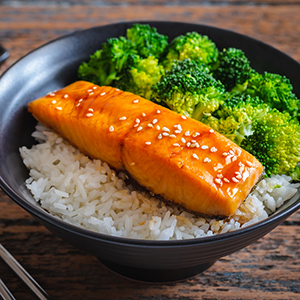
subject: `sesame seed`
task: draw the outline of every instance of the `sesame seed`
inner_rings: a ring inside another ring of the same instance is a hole
[[[157,110],[156,113],[160,114],[162,112],[159,110]]]
[[[137,131],[141,131],[143,128],[144,127],[140,126],[137,128]]]
[[[232,157],[232,162],[238,159],[237,158],[236,156],[235,156]]]
[[[211,162],[211,159],[207,157],[205,159],[204,157],[204,162],[208,162],[207,163]]]
[[[233,176],[232,181],[237,183],[238,182],[240,181],[235,177],[234,178]]]
[[[91,113],[87,113],[86,116],[88,117],[92,117],[94,115]]]
[[[222,154],[223,156],[227,156],[229,154],[227,152],[223,152]]]
[[[93,88],[94,90],[97,89],[97,86],[94,86]]]
[[[136,128],[135,127],[139,126],[139,123],[137,123],[132,127]]]
[[[144,117],[147,115],[143,112],[142,115]]]
[[[252,166],[254,165],[249,161],[246,161],[246,164],[251,167]]]
[[[99,95],[103,96],[107,93],[105,92],[104,92]]]
[[[68,98],[68,94],[66,94],[65,93],[64,98]]]
[[[182,136],[181,141],[184,143],[186,143],[186,141]]]
[[[196,147],[196,143],[193,143],[189,146],[193,148]]]
[[[180,130],[176,130],[174,131],[176,134],[180,134],[182,132]]]
[[[180,124],[179,123],[177,128],[181,131],[182,131],[182,128]]]
[[[167,127],[163,127],[162,130],[167,132],[171,132],[170,131]]]
[[[169,133],[167,132],[163,132],[162,135],[165,136],[169,136]]]
[[[55,96],[55,93],[52,92],[47,95],[54,96]]]
[[[223,175],[221,174],[217,174],[217,178],[223,178]]]
[[[198,158],[197,154],[193,153],[192,155],[195,159],[199,160],[199,156]]]
[[[139,101],[139,99],[135,99],[134,101],[133,99],[133,103],[138,103]]]
[[[209,130],[210,133],[214,133],[214,130],[212,129]]]
[[[58,101],[54,100],[53,99],[52,104],[56,104],[56,102]]]
[[[190,136],[190,132],[188,131],[186,131],[185,134],[185,136]]]
[[[89,93],[89,95],[94,95],[94,92],[90,92],[92,93]]]
[[[116,89],[116,91],[120,91],[120,89]]]
[[[223,178],[224,181],[228,183],[230,182],[227,178]]]
[[[114,127],[112,126],[110,126],[109,129],[110,132],[113,132],[114,131]]]
[[[185,120],[187,119],[187,117],[183,115],[181,115],[181,118]]]
[[[233,150],[229,150],[229,152],[231,155],[235,155],[234,151]]]
[[[216,178],[215,181],[216,183],[221,184],[222,184],[222,182],[220,178]]]
[[[122,116],[124,117],[120,117],[119,120],[126,120],[127,119],[126,116]]]
[[[62,110],[62,107],[56,107],[57,110]]]
[[[158,139],[162,139],[162,134],[159,134],[158,137]]]
[[[188,147],[190,147],[191,143],[189,142],[185,145]]]
[[[204,149],[203,150],[210,148],[206,145],[204,145],[200,147],[202,148],[200,149]]]
[[[154,124],[155,124],[159,121],[156,119],[155,119],[151,122]]]
[[[158,125],[156,125],[156,129],[159,130],[160,130],[160,126]]]
[[[90,108],[87,110],[92,112],[95,111],[91,108]]]
[[[213,147],[209,150],[212,152],[217,152],[217,148]]]
[[[135,163],[136,162],[131,162],[131,166],[132,164],[134,167]]]
[[[78,100],[79,103],[83,101],[82,97],[80,100]]]
[[[148,124],[147,125],[147,126],[153,128],[154,126],[150,123]]]
[[[148,141],[144,143],[147,145],[151,145],[151,143],[152,142]]]
[[[198,132],[196,132],[191,136],[196,137],[200,135],[200,133]]]
[[[170,134],[170,137],[174,138],[178,137],[176,135],[172,134]]]
[[[174,143],[173,146],[180,147],[180,144],[176,143]]]
[[[241,178],[242,180],[242,175],[241,174],[237,174],[236,177],[236,178],[240,180]]]
[[[191,140],[192,143],[196,143],[198,141],[194,140]]]
[[[94,89],[90,89],[86,91],[89,92],[89,93],[94,91],[92,90]]]
[[[135,121],[136,123],[140,123],[140,119],[139,121],[138,117]]]

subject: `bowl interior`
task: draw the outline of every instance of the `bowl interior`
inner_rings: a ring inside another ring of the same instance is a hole
[[[66,86],[77,79],[77,70],[82,61],[88,60],[90,54],[95,52],[107,38],[125,35],[126,29],[134,23],[119,23],[76,32],[50,42],[25,56],[3,74],[0,81],[0,184],[3,189],[20,205],[34,215],[44,218],[53,218],[45,213],[31,196],[24,183],[28,176],[28,171],[22,162],[18,148],[24,145],[28,147],[35,143],[31,135],[37,122],[27,111],[27,103],[50,92]],[[168,35],[170,40],[179,35],[187,32],[194,31],[207,35],[216,43],[219,49],[230,47],[234,47],[242,49],[251,61],[254,68],[260,72],[267,71],[286,75],[294,86],[296,94],[300,95],[300,86],[296,84],[300,73],[300,64],[288,56],[270,46],[246,36],[229,31],[207,26],[183,23],[165,22],[144,22],[156,27],[159,33]],[[300,206],[298,195],[291,200],[287,202],[277,215],[286,216]]]

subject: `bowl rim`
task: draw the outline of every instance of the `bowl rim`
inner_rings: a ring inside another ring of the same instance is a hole
[[[260,228],[265,228],[274,223],[274,227],[300,208],[300,197],[291,205],[285,208],[280,212],[272,214],[265,219],[257,222],[246,227],[222,234],[197,238],[181,240],[154,240],[131,238],[114,236],[86,229],[66,222],[53,216],[41,207],[39,208],[17,194],[3,178],[0,173],[0,187],[11,199],[28,212],[43,223],[46,222],[52,226],[62,228],[77,235],[81,235],[93,239],[106,241],[111,243],[131,245],[131,246],[172,247],[176,246],[180,247],[185,246],[214,243],[226,240],[234,239],[240,236],[246,235],[254,232]],[[270,45],[247,35],[239,33],[229,29],[225,29],[209,25],[185,22],[169,21],[150,21],[144,20],[140,21],[128,21],[113,23],[97,26],[75,31],[58,37],[47,42],[32,50],[17,60],[0,75],[0,81],[16,65],[30,55],[34,55],[37,51],[61,40],[96,29],[101,28],[124,25],[129,26],[136,23],[147,24],[154,26],[158,24],[170,23],[179,25],[183,24],[188,25],[230,33],[234,35],[246,38],[271,48],[279,53],[288,57],[300,66],[299,62],[294,59],[283,52]]]

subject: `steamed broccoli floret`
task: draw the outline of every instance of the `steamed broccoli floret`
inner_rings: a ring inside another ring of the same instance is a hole
[[[175,62],[171,71],[166,71],[165,75],[162,76],[161,79],[153,88],[152,100],[166,105],[173,111],[198,120],[202,119],[203,115],[212,113],[214,111],[222,104],[225,98],[225,89],[221,82],[217,81],[208,73],[206,68],[196,62],[189,59]]]
[[[80,79],[92,82],[99,85],[111,85],[114,81],[119,79],[119,74],[125,67],[126,69],[128,58],[136,54],[136,50],[132,47],[132,43],[124,37],[120,37],[118,38],[111,38],[106,41],[103,45],[101,50],[97,50],[94,54],[90,56],[90,60],[81,64],[78,70],[78,75]]]
[[[127,29],[127,39],[131,41],[135,50],[137,51],[137,54],[146,59],[148,56],[153,56],[159,59],[168,44],[168,37],[157,32],[157,29],[146,24],[134,24],[131,28]]]
[[[253,134],[247,137],[242,141],[241,146],[243,148],[254,155],[264,166],[267,175],[276,174],[292,174],[297,166],[297,164],[300,160],[300,124],[288,114],[280,112],[276,109],[273,109],[260,119],[253,124]]]
[[[276,108],[280,111],[286,111],[293,117],[300,118],[300,101],[293,92],[293,87],[289,79],[284,76],[277,74],[270,73],[266,72],[263,74],[256,73],[252,73],[250,79],[248,80],[247,87],[244,93],[259,97],[272,108]]]
[[[181,61],[187,58],[201,63],[209,65],[215,63],[217,59],[219,52],[214,42],[207,37],[196,32],[190,32],[183,35],[179,36],[174,39],[168,46],[166,50],[165,58],[163,60],[163,64],[169,71],[172,67],[174,60],[179,60]]]
[[[264,117],[270,110],[269,106],[265,104],[262,100],[257,97],[252,97],[248,95],[240,95],[236,96],[228,97],[224,103],[220,106],[218,110],[214,112],[212,116],[205,116],[202,121],[204,123],[211,127],[215,130],[224,135],[239,145],[241,144],[244,138],[253,134],[253,122],[258,120]]]
[[[110,85],[115,86],[117,82],[123,74],[123,73],[132,69],[132,61],[138,59],[139,57],[144,58],[151,56],[156,57],[158,60],[167,45],[167,37],[156,32],[156,28],[153,28],[148,25],[136,24],[127,30],[127,33],[126,37],[110,38],[102,45],[102,49],[95,52],[90,58],[88,62],[85,62],[80,65],[78,71],[78,78],[89,81],[99,85]],[[149,74],[153,73],[153,70],[149,70]]]
[[[244,84],[250,77],[250,75],[253,71],[250,66],[250,62],[243,51],[239,49],[233,48],[223,49],[219,54],[218,61],[214,67],[213,76],[222,82],[229,92],[235,86]]]
[[[220,133],[226,136],[247,151],[254,155],[264,166],[266,175],[277,174],[285,174],[290,175],[294,172],[298,162],[300,161],[300,124],[288,114],[271,108],[258,97],[252,97],[248,95],[243,95],[239,97],[236,96],[228,99],[225,102],[212,116],[205,117],[202,121]]]
[[[164,72],[164,68],[158,63],[158,59],[152,56],[150,56],[144,59],[138,56],[135,56],[130,59],[129,66],[120,76],[120,79],[116,82],[115,86],[120,89],[126,91],[139,95],[147,99],[150,99],[152,91],[151,88],[153,85],[159,81]]]

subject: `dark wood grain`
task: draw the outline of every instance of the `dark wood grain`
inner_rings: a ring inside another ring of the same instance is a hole
[[[103,266],[96,258],[77,249],[53,235],[10,199],[0,189],[0,241],[48,292],[55,299],[61,300],[78,299],[258,299],[300,299],[300,211],[295,214],[262,239],[240,251],[219,260],[210,269],[190,279],[175,283],[163,284],[147,284],[131,281],[114,274]],[[64,1],[0,1],[0,42],[11,51],[11,56],[0,68],[0,74],[25,54],[48,41],[73,31],[100,25],[130,20],[167,20],[200,23],[233,30],[264,41],[300,61],[299,39],[300,35],[300,1],[271,0],[267,1],[251,1],[251,5],[244,1],[233,0],[223,1],[206,1],[204,6],[201,1],[165,1],[161,0],[149,1],[129,0],[122,2],[116,0],[106,1],[85,1],[68,0]],[[17,299],[36,299],[18,277],[0,259],[0,276],[7,284]]]
[[[62,5],[73,5],[96,6],[101,6],[99,7],[110,5],[114,6],[139,5],[152,6],[156,5],[165,6],[179,6],[202,5],[229,5],[243,6],[251,4],[256,6],[273,5],[292,5],[299,4],[300,2],[299,0],[256,0],[249,1],[237,0],[151,0],[153,1],[145,0],[126,0],[122,1],[116,0],[105,0],[101,1],[97,0],[63,0],[65,1],[57,0],[16,0],[18,1],[13,1],[13,5],[18,7],[23,6],[41,5],[45,6]],[[0,4],[10,6],[12,5],[11,0],[1,0]]]
[[[11,58],[0,68],[1,72],[23,55],[35,48],[50,40],[73,31],[101,25],[129,20],[166,20],[206,24],[236,31],[266,42],[300,61],[300,51],[299,42],[300,28],[299,24],[300,14],[300,5],[265,6],[258,8],[252,5],[237,6],[186,6],[182,7],[176,6],[169,7],[151,6],[99,7],[81,6],[61,7],[51,6],[46,8],[42,6],[32,7],[25,6],[19,9],[15,7],[2,6],[0,12],[0,40],[11,52]]]

